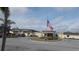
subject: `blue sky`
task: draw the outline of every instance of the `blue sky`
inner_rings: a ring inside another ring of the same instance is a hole
[[[9,19],[11,19],[11,20],[16,22],[16,24],[12,25],[12,27],[16,27],[30,29],[28,28],[38,30],[40,31],[48,29],[47,28],[46,24],[47,25],[46,23],[47,19],[48,19],[54,28],[54,30],[59,32],[64,31],[72,31],[79,32],[78,29],[79,31],[79,23],[78,25],[79,21],[79,8],[75,7],[25,7],[27,8],[23,7],[11,7],[10,10],[10,15]],[[0,17],[2,17],[2,14],[0,10]]]

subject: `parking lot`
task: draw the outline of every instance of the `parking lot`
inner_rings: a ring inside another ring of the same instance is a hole
[[[51,42],[43,41],[39,41],[31,40],[30,38],[26,37],[20,37],[16,38],[7,38],[6,43],[6,45],[5,50],[8,51],[79,51],[79,40],[75,40],[65,39],[62,41],[49,41]],[[0,47],[1,49],[2,39],[2,38],[0,38]]]

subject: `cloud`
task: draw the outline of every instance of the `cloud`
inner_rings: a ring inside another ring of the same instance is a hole
[[[4,18],[4,15],[2,11],[0,9],[0,18]]]
[[[33,17],[27,18],[26,19],[25,15],[28,16],[27,13],[29,12],[29,8],[25,8],[21,7],[23,8],[19,7],[21,8],[17,7],[19,8],[13,7],[11,8],[10,9],[10,14],[11,12],[10,19],[14,21],[15,21],[16,24],[11,26],[13,27],[11,28],[15,27],[24,28],[31,28],[40,30],[44,29],[46,24],[45,25],[46,21],[45,20],[41,20]]]
[[[76,8],[70,7],[56,7],[55,9],[58,11],[70,11]]]
[[[78,31],[79,29],[79,18],[70,19],[68,20],[67,18],[67,20],[63,18],[65,17],[61,16],[57,16],[59,17],[55,17],[55,18],[51,20],[52,25],[54,28],[54,30],[59,32],[64,31]]]
[[[0,9],[0,18],[4,19],[4,15],[2,11]],[[0,25],[4,22],[0,21]]]
[[[78,32],[79,32],[79,17],[78,19],[74,19],[73,23],[72,24],[71,23],[69,27],[69,31]]]
[[[28,28],[41,30],[45,29],[46,25],[46,21],[44,20],[42,20],[34,18],[31,18],[27,19],[22,19],[24,20],[18,19],[15,21],[17,23],[14,25],[11,26],[14,27],[25,28],[29,29]]]
[[[59,32],[60,32],[64,31],[62,32],[66,31],[77,32],[79,32],[79,18],[74,18],[76,19],[64,20],[64,19],[60,21],[59,22],[58,24],[54,24],[55,26],[55,30]]]
[[[63,16],[59,16],[57,17],[53,18],[55,19],[49,20],[50,22],[54,28],[54,30],[58,32],[61,32],[64,31],[62,32],[67,31],[74,31],[72,32],[77,31],[79,30],[79,18],[75,19],[65,20]],[[47,26],[47,21],[46,20],[42,20],[35,18],[21,19],[19,18],[16,20],[17,19],[13,20],[17,23],[14,25],[12,25],[12,27],[16,27],[23,28],[31,29],[42,30],[46,30],[47,28],[46,24]]]
[[[15,7],[10,7],[10,12],[15,13],[24,13],[29,10],[27,9],[29,8],[21,7],[17,7],[19,8]]]
[[[64,20],[64,16],[56,16],[58,17],[54,17],[51,21],[50,19],[50,22],[52,25],[55,31],[57,28],[60,28],[61,24]]]
[[[58,24],[64,20],[64,16],[57,16],[59,17],[54,17],[56,18],[52,19],[53,24],[57,25]]]
[[[22,7],[10,7],[10,18],[14,18],[15,16],[15,18],[20,17],[18,18],[24,17],[24,15],[28,12],[28,8]]]
[[[14,27],[25,28],[29,29],[28,28],[40,30],[44,30],[48,28],[47,27],[46,24],[47,26],[47,21],[46,20],[42,20],[37,18],[29,17],[31,18],[24,18],[29,11],[29,9],[27,8],[22,8],[24,7],[20,8],[12,8],[14,7],[10,8],[11,15],[11,19],[16,22],[16,24],[11,26]],[[49,20],[52,25],[54,28],[54,30],[59,31],[78,31],[79,27],[78,23],[79,25],[79,18],[75,19],[70,19],[68,20],[64,19],[64,16],[58,16],[56,17],[51,20]],[[75,8],[65,7],[59,7],[54,9],[58,10],[56,11],[70,11],[74,9]]]

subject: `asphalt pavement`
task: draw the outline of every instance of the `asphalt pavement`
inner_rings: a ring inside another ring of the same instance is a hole
[[[26,37],[20,37],[16,38],[7,38],[6,43],[5,51],[79,51],[79,40],[75,40],[65,39],[62,41],[53,41],[49,42],[45,41],[39,41],[31,40],[30,38]],[[0,47],[1,49],[2,39],[2,38],[0,38]]]

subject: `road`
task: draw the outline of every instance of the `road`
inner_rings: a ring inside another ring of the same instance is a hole
[[[8,51],[79,51],[79,40],[74,40],[66,39],[62,41],[53,41],[49,42],[41,41],[35,41],[30,39],[26,37],[22,38],[23,37],[19,37],[17,38],[7,38],[6,43],[6,45],[5,50]],[[0,47],[1,49],[2,39],[2,38],[0,38]]]

